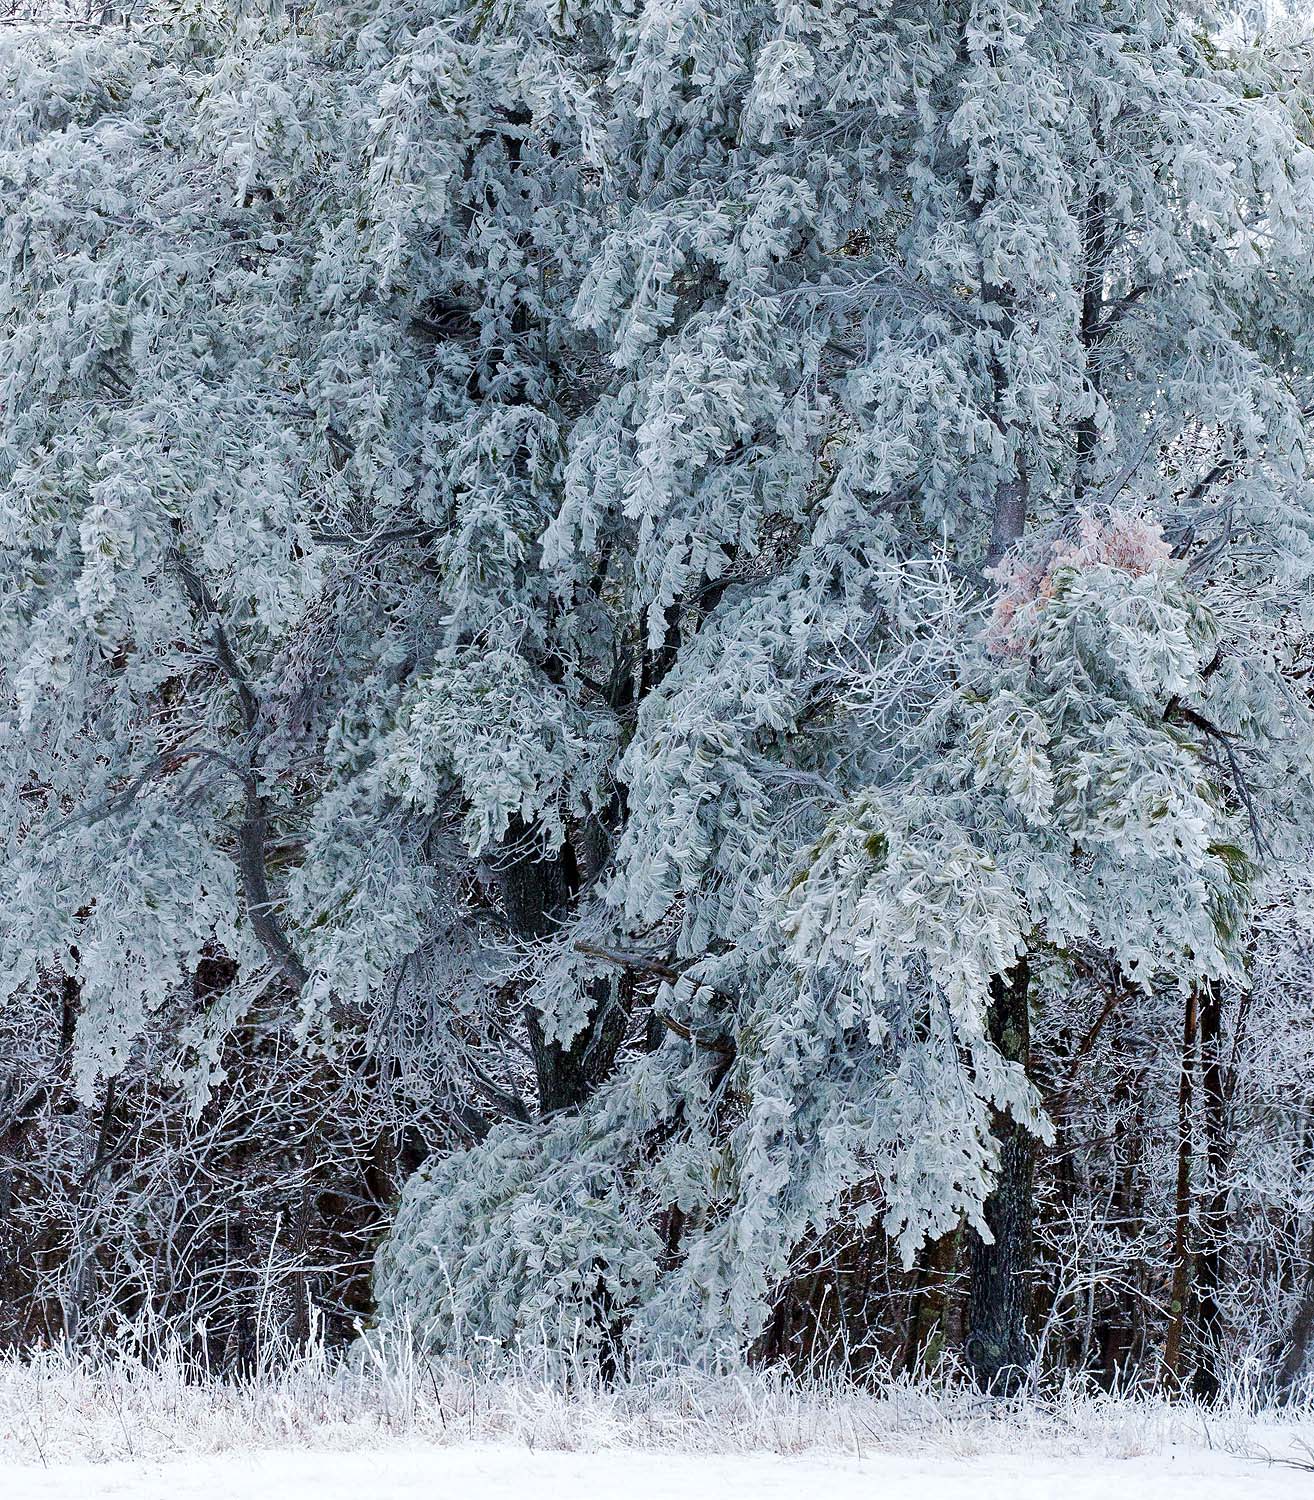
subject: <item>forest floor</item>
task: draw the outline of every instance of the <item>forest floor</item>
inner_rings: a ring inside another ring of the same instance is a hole
[[[1274,1412],[1242,1388],[1217,1407],[1170,1403],[1146,1394],[1112,1397],[1075,1384],[1010,1402],[988,1400],[959,1383],[893,1380],[871,1389],[838,1382],[797,1383],[758,1372],[719,1377],[679,1369],[605,1387],[574,1374],[479,1376],[460,1363],[433,1364],[401,1349],[382,1354],[361,1347],[352,1361],[317,1351],[279,1360],[242,1382],[203,1377],[179,1359],[74,1359],[51,1353],[23,1361],[0,1357],[0,1500],[595,1500],[1008,1500],[1314,1500],[1314,1401]]]
[[[0,1467],[0,1493],[8,1500],[531,1500],[824,1500],[1109,1500],[1295,1500],[1314,1491],[1314,1473],[1304,1473],[1275,1461],[1218,1452],[1181,1450],[1121,1459],[1018,1455],[889,1454],[784,1456],[684,1454],[648,1451],[547,1452],[505,1447],[455,1447],[423,1451],[300,1453],[281,1451],[176,1460]]]

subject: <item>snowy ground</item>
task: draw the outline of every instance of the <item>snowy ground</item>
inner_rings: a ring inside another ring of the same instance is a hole
[[[1314,1475],[1273,1462],[1188,1450],[1124,1459],[1061,1459],[1039,1455],[978,1456],[869,1454],[859,1457],[789,1457],[758,1455],[692,1455],[614,1450],[585,1453],[540,1452],[505,1447],[462,1447],[415,1452],[297,1453],[277,1452],[157,1462],[0,1467],[0,1494],[7,1500],[322,1500],[596,1500],[857,1500],[1157,1500],[1295,1500],[1314,1491]]]
[[[607,1386],[561,1372],[478,1375],[462,1362],[429,1362],[405,1347],[376,1350],[362,1344],[359,1359],[335,1360],[320,1350],[277,1359],[243,1382],[202,1377],[175,1357],[74,1359],[53,1352],[24,1361],[0,1358],[0,1500],[1179,1500],[1314,1500],[1314,1400],[1273,1412],[1242,1384],[1221,1407],[1205,1408],[1144,1393],[1112,1397],[1073,1384],[1014,1402],[992,1401],[959,1384],[891,1379],[872,1389],[832,1382],[790,1383],[762,1371],[716,1376],[676,1368]]]

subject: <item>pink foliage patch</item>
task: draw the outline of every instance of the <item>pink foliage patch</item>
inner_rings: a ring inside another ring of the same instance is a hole
[[[1050,543],[1037,555],[1015,550],[986,575],[1000,586],[987,632],[988,649],[997,654],[1020,655],[1026,648],[1025,633],[1018,615],[1033,616],[1054,594],[1056,574],[1063,569],[1083,570],[1097,566],[1113,567],[1136,577],[1146,575],[1170,560],[1172,553],[1158,519],[1116,510],[1103,519],[1089,512],[1081,513],[1078,538]]]

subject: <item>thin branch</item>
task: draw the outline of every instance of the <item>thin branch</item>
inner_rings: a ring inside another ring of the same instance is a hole
[[[238,772],[243,782],[243,818],[238,830],[237,862],[249,919],[256,935],[273,963],[295,990],[301,990],[309,975],[278,920],[268,886],[265,850],[269,821],[268,809],[259,787],[259,778],[254,761],[263,708],[241,667],[229,639],[216,602],[204,581],[174,546],[170,556],[187,598],[209,624],[217,664],[235,693],[250,746],[250,763]]]
[[[683,977],[681,971],[656,956],[622,952],[578,940],[573,946],[581,953],[628,969],[651,974],[669,983],[675,983]],[[653,1017],[673,1033],[691,1044],[727,1057],[736,1056],[737,1048],[734,1038],[724,1033],[714,1037],[705,1037],[697,1034],[677,1020],[654,1010]],[[726,999],[724,993],[709,986],[703,986]]]
[[[1224,731],[1200,713],[1174,699],[1169,704],[1164,718],[1175,716],[1198,728],[1210,739],[1222,748],[1235,789],[1247,814],[1251,834],[1257,853],[1266,854],[1271,853],[1271,846],[1262,830],[1251,790],[1235,748],[1235,736]]]

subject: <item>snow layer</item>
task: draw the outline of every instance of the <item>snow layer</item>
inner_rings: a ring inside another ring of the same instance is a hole
[[[1180,1450],[1120,1460],[1056,1458],[1038,1455],[910,1456],[883,1453],[849,1457],[792,1458],[761,1455],[693,1455],[617,1450],[571,1453],[504,1447],[465,1447],[423,1451],[336,1453],[274,1452],[159,1462],[0,1467],[0,1494],[7,1500],[320,1500],[592,1500],[870,1500],[1110,1500],[1293,1500],[1305,1492],[1314,1495],[1314,1478],[1284,1464],[1218,1452]]]

